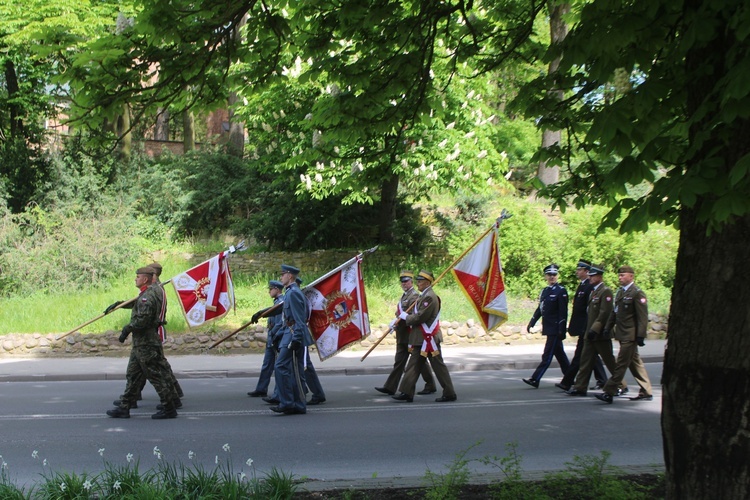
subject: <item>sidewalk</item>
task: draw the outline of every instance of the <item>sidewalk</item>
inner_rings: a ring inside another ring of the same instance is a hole
[[[0,357],[0,382],[107,380],[124,380],[128,357]],[[539,364],[543,348],[543,343],[503,346],[461,346],[443,345],[444,359],[451,372],[493,370],[533,369]],[[167,353],[169,361],[178,379],[197,378],[258,377],[263,354],[224,355],[220,354],[182,355],[171,356]],[[367,350],[348,350],[321,362],[314,353],[313,362],[319,375],[337,374],[341,375],[386,374],[392,370],[394,347],[378,347],[363,361],[359,361]],[[638,348],[645,363],[663,362],[666,340],[648,340],[645,347]],[[568,339],[566,349],[569,359],[573,356],[575,344]],[[557,363],[553,361],[551,367],[558,367]]]

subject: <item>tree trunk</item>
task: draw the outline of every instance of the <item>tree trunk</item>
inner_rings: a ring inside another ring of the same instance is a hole
[[[154,131],[154,140],[159,141],[169,141],[169,123],[170,115],[169,110],[164,108],[160,108],[157,115],[156,120]]]
[[[664,363],[662,425],[666,469],[667,499],[750,499],[750,338],[750,287],[746,286],[750,227],[750,213],[733,219],[718,232],[708,232],[707,223],[699,220],[702,205],[726,193],[710,191],[698,196],[695,207],[682,209],[680,216],[680,241],[669,322],[669,341]],[[732,16],[721,3],[714,9],[707,9],[701,0],[687,0],[684,19],[698,19],[714,29],[715,36],[694,42],[686,57],[687,116],[694,119],[689,130],[689,142],[697,151],[687,162],[686,170],[698,172],[697,180],[704,173],[707,184],[714,179],[728,178],[730,170],[738,160],[750,152],[750,120],[740,115],[732,121],[725,120],[722,112],[724,104],[714,94],[717,83],[722,81],[730,69],[725,64],[725,55],[737,50],[743,42],[736,39],[731,24]],[[709,157],[708,165],[700,162]]]
[[[10,118],[10,137],[14,138],[23,136],[24,127],[23,126],[23,112],[21,108],[18,104],[12,102],[19,92],[19,86],[15,66],[12,60],[8,58],[5,61],[5,67],[4,69],[8,98],[11,103],[9,106]]]
[[[568,32],[568,28],[562,17],[571,11],[569,3],[558,3],[555,1],[550,1],[549,5],[550,19],[550,29],[551,39],[550,44],[555,45],[561,43],[566,37]],[[558,182],[559,178],[559,166],[555,165],[549,166],[546,160],[540,162],[538,167],[537,176],[544,185],[549,185]],[[546,129],[542,131],[542,148],[545,149],[558,144],[561,139],[561,132],[558,130],[548,130]],[[561,60],[561,56],[559,56],[549,63],[548,75],[554,72],[558,69]],[[556,89],[551,89],[547,92],[559,100],[563,99],[563,91]]]
[[[195,138],[194,115],[190,110],[183,111],[183,152],[186,153],[195,150]]]
[[[123,113],[117,118],[117,135],[119,139],[119,154],[121,159],[125,161],[129,161],[131,157],[132,145],[132,134],[131,125],[130,108],[126,103],[123,107]]]
[[[228,154],[235,157],[242,158],[244,154],[244,123],[235,120],[235,106],[239,99],[235,92],[231,92],[228,99],[229,109],[229,135],[227,145],[226,144]]]
[[[399,176],[393,173],[388,179],[384,180],[381,186],[381,196],[378,233],[378,239],[379,243],[387,243],[393,241],[393,233],[392,228],[396,213],[397,196],[399,181]]]

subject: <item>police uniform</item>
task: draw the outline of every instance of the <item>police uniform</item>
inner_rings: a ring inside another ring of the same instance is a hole
[[[529,379],[522,380],[529,385],[538,388],[539,382],[550,365],[553,357],[557,359],[564,376],[570,364],[563,347],[567,320],[568,293],[566,289],[557,282],[544,288],[539,297],[539,305],[535,311],[527,327],[529,331],[541,317],[542,321],[542,335],[547,336],[541,362]],[[558,275],[558,265],[550,264],[544,268],[544,275]]]
[[[174,418],[177,414],[174,403],[176,396],[172,382],[164,375],[160,362],[162,356],[160,352],[161,342],[158,336],[159,314],[163,307],[163,298],[151,285],[143,285],[132,310],[130,323],[124,327],[121,336],[121,342],[127,335],[132,333],[133,341],[132,351],[138,364],[150,383],[154,386],[161,401],[161,410],[151,417],[155,419]],[[136,400],[138,389],[132,380],[120,401],[120,405],[114,410],[106,411],[109,416],[117,418],[129,418],[130,401]],[[153,276],[154,270],[149,267],[137,269],[136,274]]]
[[[415,338],[412,338],[412,327],[408,326],[405,321],[395,320],[396,350],[393,368],[388,377],[384,386],[374,388],[379,392],[391,395],[395,394],[401,379],[407,368],[407,362],[410,362],[410,354],[418,356],[422,341],[420,330],[414,332]],[[410,311],[420,292],[413,286],[402,293],[396,311],[396,317],[403,312]],[[425,382],[425,388],[418,394],[431,394],[437,391],[432,372],[428,364],[423,363],[421,375]],[[402,271],[399,277],[401,282],[414,280],[413,271]],[[409,347],[416,345],[416,349]]]
[[[638,353],[638,345],[639,339],[645,339],[647,334],[648,316],[647,298],[645,294],[633,281],[630,284],[619,288],[614,299],[614,307],[610,315],[605,328],[609,332],[614,331],[615,339],[620,343],[620,348],[612,375],[603,388],[604,394],[610,397],[596,397],[611,403],[611,396],[615,395],[628,368],[640,386],[639,395],[635,399],[652,399],[652,387],[645,366]],[[618,269],[618,273],[628,273],[635,274],[633,268],[629,266],[623,266]]]
[[[587,329],[588,316],[587,311],[590,295],[593,288],[588,278],[580,281],[572,300],[573,303],[570,316],[570,321],[568,327],[568,334],[573,337],[577,337],[576,347],[573,358],[570,361],[570,365],[562,380],[556,386],[564,390],[569,390],[574,383],[575,379],[580,367],[581,360]],[[605,371],[602,363],[598,356],[594,356],[594,371],[596,379],[598,385],[603,386],[607,379],[607,375]],[[585,270],[587,273],[591,268],[591,264],[589,261],[580,259],[576,268]]]
[[[305,348],[314,342],[307,326],[307,301],[297,283],[291,283],[287,286],[282,311],[282,322],[280,347],[275,366],[275,376],[278,393],[279,405],[271,408],[273,412],[288,414],[306,414],[306,402],[303,383],[304,371]],[[292,273],[295,277],[300,273],[298,268],[287,265],[282,265],[282,273]]]
[[[422,289],[419,297],[411,314],[403,312],[398,316],[414,331],[421,333],[422,341],[420,352],[420,356],[412,356],[414,363],[410,362],[399,388],[400,392],[399,396],[393,396],[395,400],[411,402],[414,396],[416,384],[423,366],[429,361],[435,375],[443,390],[442,396],[436,399],[437,402],[444,402],[455,401],[457,397],[449,372],[443,360],[441,348],[442,336],[439,321],[441,306],[441,301],[432,288],[431,284],[435,278],[430,271],[421,270],[417,276],[417,280],[430,283],[427,287]]]
[[[577,396],[586,396],[591,373],[600,356],[611,373],[615,371],[615,359],[613,353],[612,342],[609,334],[604,334],[605,325],[613,309],[613,293],[605,283],[601,282],[593,288],[589,297],[588,306],[588,318],[585,333],[581,336],[585,339],[581,357],[580,367],[573,387],[569,394]],[[604,273],[602,266],[592,266],[588,273],[590,276]],[[627,386],[623,381],[620,389],[625,390]]]
[[[303,382],[305,386],[304,392],[307,396],[308,388],[312,395],[306,405],[317,405],[326,402],[326,397],[322,385],[316,372],[310,356],[309,347],[305,347],[304,371]],[[307,313],[306,320],[308,325],[312,313],[312,309],[309,301],[305,295]],[[300,288],[303,281],[298,276],[295,281]]]
[[[274,367],[276,359],[277,347],[281,339],[279,334],[281,327],[281,315],[271,315],[267,317],[267,333],[266,346],[259,377],[254,391],[248,393],[249,396],[254,397],[266,396],[271,378],[274,373]],[[269,288],[276,288],[281,292],[283,289],[283,284],[277,280],[271,280],[268,284]],[[276,306],[283,303],[283,297],[280,292],[273,300],[273,305]],[[261,314],[267,310],[259,311]]]

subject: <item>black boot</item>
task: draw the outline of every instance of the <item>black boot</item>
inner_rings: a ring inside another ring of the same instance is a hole
[[[176,418],[178,415],[176,410],[173,406],[169,405],[169,406],[162,409],[156,413],[152,415],[151,419],[167,419]]]
[[[129,408],[132,409],[137,409],[138,407],[137,402],[133,402],[129,404]],[[113,405],[116,406],[120,406],[121,404],[121,400],[119,399],[114,401],[113,400]]]
[[[107,410],[106,414],[111,417],[114,418],[130,418],[129,409],[121,408],[122,407],[118,407],[111,410]]]

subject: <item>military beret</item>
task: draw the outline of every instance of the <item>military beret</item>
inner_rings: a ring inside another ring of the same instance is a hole
[[[136,274],[141,274],[152,275],[156,274],[155,270],[151,267],[147,266],[139,268],[136,270]]]
[[[599,265],[596,265],[592,264],[589,268],[587,273],[589,276],[598,275],[603,275],[604,271],[603,266]]]
[[[148,265],[148,267],[150,267],[154,269],[156,275],[159,276],[161,273],[163,269],[161,264],[157,262],[154,262]]]
[[[581,259],[578,261],[577,268],[583,268],[587,270],[589,270],[591,268],[592,264],[591,262],[583,259]]]
[[[635,273],[634,269],[631,266],[625,265],[619,268],[617,272],[620,273],[628,273],[635,274]]]
[[[281,271],[284,273],[288,272],[296,276],[300,273],[300,269],[291,265],[283,264],[281,266]]]
[[[281,290],[283,290],[283,285],[280,281],[276,280],[270,280],[268,283],[269,288],[277,288]]]
[[[420,270],[416,278],[418,280],[426,280],[433,284],[434,281],[434,276],[432,272],[425,270]]]
[[[403,270],[400,274],[400,281],[403,282],[408,281],[413,279],[414,275],[413,271],[407,270]]]
[[[544,268],[544,271],[543,269],[544,274],[550,274],[557,275],[558,273],[559,268],[558,268],[557,264],[552,263]]]

